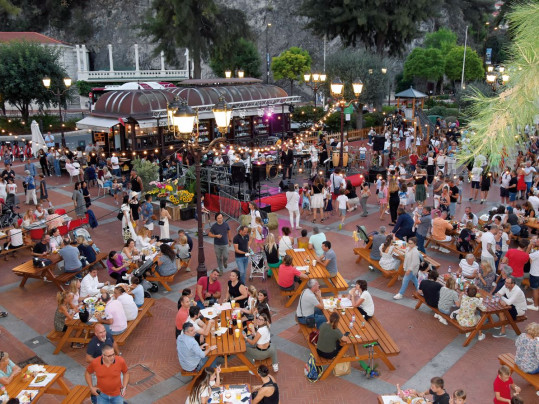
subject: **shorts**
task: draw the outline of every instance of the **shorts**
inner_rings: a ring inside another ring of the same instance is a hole
[[[347,210],[345,209],[339,209],[341,216],[346,216],[346,214]]]
[[[366,155],[364,155],[360,154],[359,159],[361,161],[365,161],[366,159]]]
[[[310,209],[310,202],[308,200],[304,200],[306,201],[303,201],[302,205],[302,209]]]
[[[472,181],[471,184],[471,188],[474,189],[480,189],[480,182],[478,181]]]
[[[517,193],[509,192],[509,199],[511,202],[516,201]]]
[[[533,289],[539,289],[539,276],[534,276],[530,274],[529,278],[530,284],[530,288]]]
[[[500,187],[500,196],[503,197],[509,197],[509,192],[507,188]]]

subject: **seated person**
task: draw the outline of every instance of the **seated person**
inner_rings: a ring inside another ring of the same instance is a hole
[[[297,240],[298,244],[298,248],[309,249],[309,237],[307,237],[307,235],[308,233],[306,229],[302,229],[301,232],[301,238],[300,236]]]
[[[369,257],[373,260],[378,261],[381,259],[380,246],[386,242],[386,227],[382,225],[379,229],[378,234],[373,235],[372,238],[371,251]]]
[[[533,322],[526,326],[525,332],[518,336],[515,342],[516,348],[515,362],[520,369],[525,372],[531,374],[539,374],[539,323]]]
[[[77,248],[79,249],[80,255],[85,257],[88,264],[91,264],[97,261],[97,257],[96,253],[92,245],[94,241],[88,241],[82,236],[78,236],[76,240],[78,244]]]
[[[348,337],[344,336],[337,326],[339,322],[340,316],[336,311],[330,314],[329,322],[321,324],[316,348],[319,356],[328,359],[332,359],[337,356],[341,348],[341,342],[348,341]]]
[[[64,263],[64,272],[79,272],[82,268],[82,263],[80,260],[80,254],[78,248],[76,247],[77,243],[76,240],[71,240],[67,237],[63,239],[64,247],[57,251],[63,259]]]
[[[14,363],[10,358],[8,353],[4,351],[0,351],[0,387],[4,387],[9,384],[13,381],[15,377],[21,373],[21,368]]]
[[[136,248],[140,251],[151,248],[154,243],[155,243],[155,239],[151,239],[151,231],[144,227],[145,226],[140,226],[140,227],[137,233],[136,242]]]
[[[177,338],[177,352],[180,365],[185,372],[191,372],[198,371],[203,368],[207,361],[208,360],[207,355],[218,347],[215,345],[210,346],[206,343],[201,346],[198,343],[195,338],[196,332],[193,324],[189,322],[185,322],[182,327],[181,333]]]
[[[379,264],[381,268],[387,271],[393,271],[399,268],[400,264],[400,260],[393,256],[394,248],[393,242],[394,240],[394,235],[389,235],[385,238],[385,242],[379,246]]]
[[[46,233],[44,233],[40,241],[35,244],[33,248],[32,253],[33,256],[42,258],[47,256],[49,254],[50,250],[50,236]]]
[[[139,256],[140,252],[136,249],[135,245],[135,241],[131,238],[129,238],[122,249],[121,256],[126,260],[130,260],[130,261],[134,260],[134,256]]]
[[[205,342],[205,337],[209,335],[215,323],[215,320],[211,319],[205,323],[200,317],[200,308],[197,306],[191,306],[189,309],[189,316],[186,321],[191,323],[194,328],[196,333],[195,338],[201,344]]]
[[[224,165],[224,161],[221,155],[216,155],[215,159],[213,160],[213,164],[216,166],[222,166]]]
[[[458,274],[462,276],[467,279],[474,279],[478,276],[479,266],[473,254],[467,254],[465,259],[462,259],[459,264],[459,269]]]
[[[428,274],[428,278],[422,281],[419,288],[422,292],[424,297],[427,304],[432,307],[437,308],[440,296],[440,290],[442,286],[437,280],[439,276],[438,272],[433,268]]]
[[[240,308],[245,308],[247,304],[249,295],[247,287],[241,282],[240,274],[239,270],[235,269],[230,271],[229,280],[227,284],[227,288],[224,301],[230,301],[234,300],[239,307]]]
[[[132,277],[131,282],[130,289],[129,293],[133,296],[135,303],[140,309],[144,303],[144,289],[142,285],[141,286],[140,281],[138,277]]]
[[[349,298],[352,302],[353,307],[357,308],[358,310],[367,321],[374,315],[374,303],[371,295],[367,290],[367,281],[363,280],[357,280],[355,286],[349,293]]]
[[[119,355],[120,353],[118,346],[113,337],[106,329],[103,324],[96,323],[94,327],[94,335],[88,344],[86,354],[86,362],[89,363],[94,359],[102,355],[102,349],[105,345],[112,346],[116,355]]]
[[[51,250],[53,251],[55,250],[59,250],[63,245],[63,237],[62,237],[58,228],[54,228],[49,231],[50,239],[49,245]]]
[[[24,214],[22,223],[22,227],[27,228],[31,227],[32,224],[36,222],[36,221],[33,209],[28,209],[25,214]]]
[[[50,208],[51,209],[48,209],[47,223],[47,227],[49,231],[55,228],[62,227],[65,223],[64,216],[59,214],[55,213],[54,209]]]
[[[122,278],[127,272],[128,263],[124,263],[121,255],[114,250],[109,252],[108,260],[106,261],[109,275],[116,280],[116,284],[122,283]]]
[[[278,283],[281,290],[286,291],[292,291],[296,289],[294,283],[296,282],[300,283],[302,279],[308,279],[308,276],[295,268],[292,264],[292,257],[287,254],[283,258],[283,262],[279,268],[279,272]]]
[[[72,160],[67,160],[65,166],[65,168],[68,173],[71,177],[76,176],[81,180],[80,175],[80,165],[76,166],[73,162]]]
[[[264,246],[264,250],[269,269],[268,270],[268,276],[271,276],[271,268],[278,268],[282,262],[279,255],[279,249],[278,245],[275,241],[275,236],[270,232],[266,238],[266,242]]]
[[[329,273],[330,277],[334,277],[338,275],[337,260],[336,254],[331,247],[332,246],[330,241],[324,241],[322,244],[322,248],[324,252],[323,255],[318,257],[320,264],[326,268]]]
[[[99,312],[96,312],[97,317],[99,323],[103,324],[108,332],[113,335],[118,335],[122,333],[126,330],[127,326],[127,320],[122,303],[116,300],[112,299],[109,294],[106,292],[101,294],[101,298],[105,305],[105,311],[106,319],[102,318],[99,314]]]
[[[40,203],[38,203],[34,212],[33,212],[36,219],[38,221],[47,219],[48,215],[47,211],[44,209],[42,204]]]
[[[432,402],[435,403],[441,403],[439,404],[445,403],[449,404],[450,400],[450,396],[444,389],[444,380],[439,377],[433,377],[431,380],[431,384],[430,389],[424,392],[417,393],[420,397],[424,397],[428,395],[432,395]]]
[[[246,346],[246,351],[245,356],[253,363],[257,360],[262,360],[271,358],[274,372],[278,372],[279,369],[278,364],[276,343],[271,344],[271,336],[269,328],[269,320],[266,314],[262,313],[249,325],[249,329],[251,337],[245,336]]]
[[[13,226],[13,228],[9,230],[8,235],[7,242],[3,245],[6,250],[19,248],[19,247],[23,246],[24,243],[22,230],[19,228],[18,221],[14,221]],[[7,255],[6,258],[7,260]]]
[[[296,312],[297,320],[300,324],[308,325],[308,327],[312,321],[318,329],[321,324],[326,322],[326,318],[322,311],[324,309],[319,282],[315,279],[310,279],[307,283],[307,287],[300,296]]]
[[[444,286],[440,289],[440,295],[438,303],[438,310],[446,315],[450,315],[454,307],[460,307],[460,297],[458,292],[456,289],[456,283],[455,278],[449,277],[446,282]],[[447,321],[443,317],[439,316],[434,316],[443,324],[447,325]]]
[[[221,286],[218,280],[220,275],[218,268],[211,271],[210,276],[202,276],[197,282],[195,295],[194,299],[197,305],[201,309],[205,308],[204,302],[208,302],[209,306],[213,304],[220,299],[221,295]]]
[[[158,260],[158,264],[156,270],[160,276],[170,276],[176,274],[177,270],[175,262],[176,258],[176,255],[173,249],[167,244],[164,243],[160,245],[160,249],[161,253]]]
[[[180,235],[177,242],[174,247],[175,253],[177,259],[176,262],[177,270],[180,270],[181,268],[185,268],[186,272],[190,272],[189,264],[191,259],[190,249],[186,235]]]
[[[439,216],[432,220],[432,236],[434,240],[439,241],[445,242],[449,242],[453,239],[450,235],[446,235],[446,231],[450,231],[453,230],[453,227],[447,218],[448,215],[446,211],[442,211]]]
[[[102,287],[109,284],[110,282],[100,283],[97,277],[98,271],[96,267],[92,267],[89,271],[83,278],[81,282],[80,293],[80,297],[84,298],[97,295]]]
[[[481,318],[478,313],[478,309],[483,310],[487,308],[483,305],[482,300],[477,294],[477,287],[474,285],[470,285],[466,293],[462,295],[460,302],[460,307],[457,313],[456,318],[460,326],[465,327],[475,327]],[[479,332],[478,341],[482,341],[486,336],[481,332]]]
[[[122,304],[125,315],[127,321],[131,321],[137,318],[138,312],[138,308],[134,301],[132,296],[125,292],[124,288],[120,286],[115,286],[113,294],[114,294],[114,298]]]

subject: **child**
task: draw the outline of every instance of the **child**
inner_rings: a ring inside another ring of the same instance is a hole
[[[306,229],[302,229],[301,233],[301,237],[299,237],[297,241],[298,243],[298,248],[300,248],[309,249],[309,237],[307,237],[308,232],[307,231]]]
[[[265,241],[263,235],[263,225],[261,217],[257,216],[256,215],[255,221],[255,225],[254,229],[252,229],[253,233],[253,237],[250,239],[253,240],[254,238],[255,243],[258,247],[257,253],[258,252],[262,250],[264,242]]]
[[[398,194],[400,201],[400,206],[404,208],[406,211],[408,191],[406,184],[402,183],[404,184],[401,184],[400,189]]]
[[[183,268],[185,268],[186,272],[190,272],[192,270],[188,267],[191,257],[189,250],[189,246],[187,242],[187,238],[185,235],[181,235],[178,240],[178,243],[175,244],[175,250],[177,258],[176,263],[178,271]]]
[[[301,214],[303,215],[304,211],[308,211],[310,214],[310,188],[308,184],[304,183],[300,193],[302,197]]]
[[[512,387],[516,395],[520,394],[521,388],[514,383],[511,377],[511,370],[506,366],[504,365],[499,368],[497,376],[493,384],[494,391],[495,395],[494,404],[510,403],[512,395],[511,389]]]
[[[341,218],[341,222],[339,225],[339,230],[341,230],[342,229],[348,206],[348,196],[345,194],[346,190],[341,188],[340,193],[340,194],[337,198],[338,207],[340,212]]]
[[[456,390],[453,394],[453,397],[451,403],[452,404],[466,404],[466,394],[463,389],[458,389],[460,390]]]
[[[413,187],[407,187],[407,206],[408,206],[412,209],[413,209],[416,201],[415,200],[415,191]]]
[[[111,189],[111,193],[114,198],[116,206],[117,205],[119,204],[119,198],[122,191],[122,184],[118,182],[118,180],[119,179],[115,178],[112,180]]]
[[[418,285],[420,285],[422,281],[428,278],[428,274],[430,271],[430,266],[426,261],[422,261],[420,264],[418,274]]]
[[[431,380],[431,384],[430,389],[422,393],[419,393],[419,396],[424,397],[429,394],[432,394],[432,403],[448,403],[450,398],[448,393],[444,389],[444,380],[439,377],[433,377]]]
[[[359,149],[359,154],[360,168],[363,169],[365,168],[365,164],[366,158],[367,149],[365,146],[361,146]]]
[[[462,185],[464,182],[464,176],[460,175],[457,180],[455,185],[458,189],[459,195],[458,201],[457,203],[461,205],[463,192]]]

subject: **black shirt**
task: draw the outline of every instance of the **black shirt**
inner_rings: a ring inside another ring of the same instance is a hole
[[[108,331],[106,334],[106,340],[103,342],[101,341],[94,335],[88,345],[87,350],[87,354],[93,357],[94,358],[96,358],[102,355],[102,347],[106,345],[108,345],[113,346],[114,340],[112,335]]]
[[[274,247],[271,251],[268,251],[268,247],[266,245],[264,248],[266,255],[268,264],[275,264],[279,262],[278,246],[276,243]]]
[[[12,169],[8,171],[9,170],[4,169],[2,172],[1,176],[7,179],[12,178],[14,179],[15,177],[15,173]]]
[[[248,247],[249,237],[248,235],[242,236],[238,233],[233,239],[233,244],[238,244],[238,248],[239,250],[247,253],[248,251]],[[245,257],[245,255],[243,254],[239,254],[235,251],[235,257],[238,258]]]
[[[131,190],[135,192],[141,192],[141,187],[139,182],[138,181],[139,177],[137,176],[130,180],[131,186]]]
[[[432,400],[433,404],[449,404],[450,397],[447,392],[442,393],[444,394],[438,395],[436,394],[429,389],[429,394],[432,394]]]
[[[137,200],[137,203],[131,203],[129,204],[131,211],[132,216],[134,221],[138,221],[139,219],[139,203]]]
[[[518,217],[517,215],[513,213],[509,213],[507,219],[507,223],[508,223],[513,226],[516,225],[518,225]]]
[[[81,255],[82,256],[86,257],[88,263],[94,263],[96,260],[96,253],[93,247],[89,245],[80,244],[77,247]]]
[[[518,178],[515,176],[514,176],[510,179],[508,188],[510,193],[516,193],[517,191]]]
[[[458,187],[454,186],[453,186],[449,188],[450,190],[450,201],[451,203],[455,203],[458,201],[459,191]]]
[[[428,279],[422,281],[419,288],[423,293],[426,302],[429,306],[437,308],[440,294],[440,290],[443,286],[439,283]]]
[[[47,252],[49,247],[48,244],[44,244],[40,241],[41,242],[37,242],[33,248],[33,253],[40,254]]]

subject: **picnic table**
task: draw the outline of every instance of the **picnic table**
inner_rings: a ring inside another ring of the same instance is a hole
[[[218,387],[212,387],[210,399],[212,403],[225,403],[223,402],[234,404],[247,404],[251,403],[251,386],[248,384],[228,384]]]
[[[64,378],[64,374],[67,368],[60,366],[43,365],[47,373],[55,374],[51,381],[44,387],[29,387],[29,384],[34,380],[33,376],[25,378],[24,376],[31,365],[27,365],[22,369],[21,373],[14,378],[11,383],[5,386],[6,391],[10,398],[16,397],[24,390],[33,390],[38,392],[32,402],[33,403],[37,402],[44,394],[50,394],[67,396],[71,389],[68,387]],[[57,389],[52,387],[57,384]]]
[[[188,388],[189,391],[197,377],[203,372],[206,367],[209,367],[216,358],[222,357],[224,362],[221,365],[221,373],[229,373],[243,371],[247,372],[250,371],[257,376],[257,370],[254,364],[245,356],[246,350],[246,342],[240,329],[239,337],[236,336],[235,329],[233,333],[225,332],[222,335],[216,336],[213,331],[205,338],[209,346],[216,345],[218,348],[212,351],[208,354],[208,360],[199,372],[187,372],[182,370],[181,375],[194,376]],[[232,309],[221,310],[220,319],[222,327],[226,326],[229,319],[232,319]],[[242,365],[233,365],[229,362],[232,356],[236,357],[241,361]],[[218,307],[213,306],[217,312]],[[215,326],[217,329],[217,321]]]
[[[35,267],[32,259],[22,264],[12,268],[13,273],[23,278],[20,283],[19,287],[23,288],[29,278],[46,280],[51,281],[57,286],[60,291],[63,291],[65,283],[70,280],[78,274],[86,271],[95,265],[100,264],[103,268],[107,268],[104,262],[108,256],[105,252],[101,252],[96,255],[96,261],[84,267],[79,271],[75,272],[63,272],[55,275],[54,270],[59,262],[63,260],[59,253],[54,253],[49,254],[45,257],[51,261],[51,263],[43,267]]]
[[[462,345],[465,347],[469,344],[480,331],[502,326],[510,325],[518,336],[521,333],[516,323],[527,320],[526,316],[519,316],[514,321],[509,312],[510,306],[506,305],[502,300],[495,299],[487,292],[478,287],[478,293],[483,300],[486,310],[479,309],[481,314],[479,322],[473,327],[464,327],[459,324],[457,320],[441,312],[436,308],[426,305],[432,310],[441,316],[458,329],[462,333],[470,333]],[[412,294],[418,301],[415,308],[417,310],[422,304],[426,304],[425,298],[416,291]],[[442,278],[439,278],[439,282],[446,285]]]
[[[57,345],[53,353],[56,355],[60,352],[66,343],[81,343],[88,344],[93,336],[93,330],[96,323],[96,320],[83,323],[80,319],[66,320],[67,329],[64,333],[53,331],[47,335],[48,339],[52,341],[58,341]],[[155,299],[151,298],[145,298],[143,304],[139,309],[137,317],[133,320],[127,322],[127,329],[121,334],[114,336],[114,341],[119,345],[124,345],[126,340],[145,316],[152,317],[152,313],[148,310],[155,304]]]
[[[349,342],[341,342],[342,348],[334,359],[326,359],[319,356],[315,345],[310,342],[309,335],[312,329],[304,325],[300,324],[300,330],[303,334],[315,359],[316,365],[328,365],[321,377],[321,380],[325,379],[331,372],[335,366],[339,363],[361,361],[367,361],[370,359],[369,352],[371,350],[371,357],[381,359],[391,371],[396,369],[387,356],[394,356],[399,354],[400,350],[395,342],[375,317],[373,316],[370,320],[366,321],[359,311],[354,308],[339,309],[324,309],[323,312],[328,321],[333,310],[336,310],[340,317],[338,325],[339,330],[344,334],[348,332]],[[344,356],[349,352],[351,347],[353,350],[353,355]],[[355,316],[354,322],[352,317]]]
[[[314,279],[321,281],[325,284],[320,289],[324,294],[329,292],[337,295],[339,291],[343,291],[348,289],[348,284],[339,272],[335,277],[331,277],[327,270],[319,261],[314,251],[310,249],[290,249],[285,252],[292,257],[294,267],[299,268],[304,267],[308,267],[308,272],[306,272],[308,279],[302,279],[298,287],[293,291],[281,291],[281,295],[290,296],[284,307],[289,307],[301,294],[301,293],[305,288],[309,279]],[[278,282],[279,268],[272,268],[273,276],[276,282]],[[311,264],[316,260],[316,267]]]

